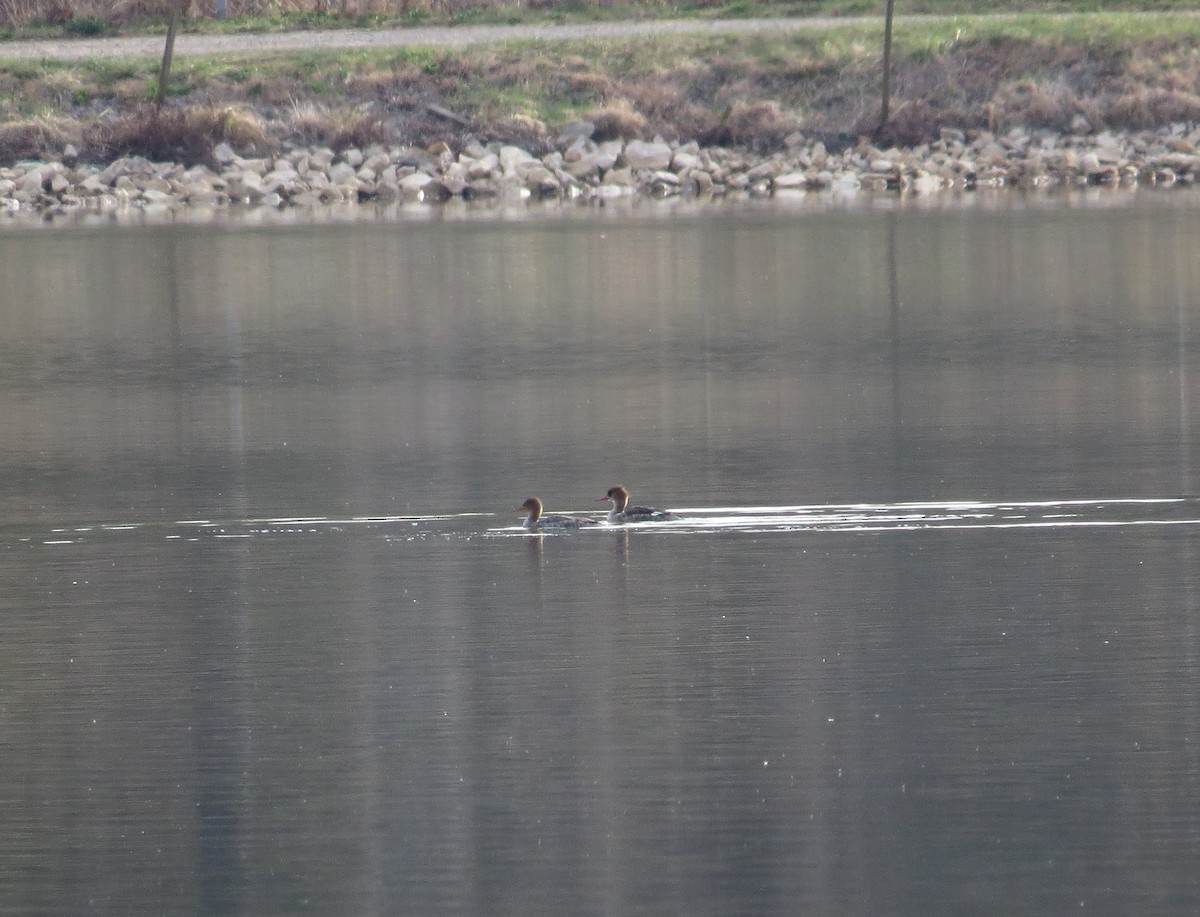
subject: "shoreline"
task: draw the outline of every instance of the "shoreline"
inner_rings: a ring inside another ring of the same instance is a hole
[[[492,201],[602,204],[632,198],[736,199],[826,193],[904,198],[994,190],[1053,190],[1086,188],[1188,188],[1200,185],[1200,124],[1178,124],[1152,131],[1066,135],[1014,129],[1001,136],[944,129],[938,141],[906,149],[876,147],[864,140],[833,152],[822,140],[798,133],[787,138],[784,150],[763,156],[726,148],[655,140],[592,140],[593,124],[584,121],[561,132],[550,153],[538,156],[516,145],[467,140],[458,150],[441,141],[428,148],[370,146],[335,152],[327,147],[291,146],[274,157],[242,157],[226,144],[215,147],[209,164],[192,166],[131,156],[103,164],[80,163],[72,146],[57,160],[24,162],[0,169],[0,214],[57,217],[72,214],[168,213],[193,209],[303,209],[390,204],[399,206]]]

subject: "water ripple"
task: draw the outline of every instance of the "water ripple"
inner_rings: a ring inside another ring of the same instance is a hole
[[[675,521],[591,527],[565,535],[592,536],[618,531],[667,534],[770,533],[805,531],[850,533],[887,531],[908,532],[941,529],[1031,529],[1085,527],[1180,526],[1200,525],[1200,498],[1186,497],[1008,501],[968,501],[781,505],[672,508],[681,518]],[[40,531],[16,528],[0,529],[0,541],[63,547],[109,539],[134,537],[193,542],[212,539],[290,538],[360,534],[400,541],[446,538],[529,536],[518,524],[495,525],[505,515],[488,512],[445,514],[357,516],[288,516],[228,520],[187,519],[169,523],[125,521],[85,525],[63,525]]]

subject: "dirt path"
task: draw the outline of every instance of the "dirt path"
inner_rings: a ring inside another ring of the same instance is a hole
[[[757,19],[708,21],[686,20],[549,25],[426,27],[400,29],[307,31],[264,34],[209,35],[181,35],[176,42],[177,56],[224,55],[330,49],[356,49],[419,46],[449,47],[521,39],[557,40],[626,37],[675,33],[721,34],[792,30],[817,30],[850,24],[882,25],[881,17]],[[54,41],[0,41],[0,59],[35,59],[78,60],[127,57],[159,57],[164,44],[161,35]],[[950,17],[904,17],[906,21]]]

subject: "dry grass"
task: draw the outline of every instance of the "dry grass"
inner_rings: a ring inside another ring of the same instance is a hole
[[[760,152],[775,149],[781,146],[785,137],[802,127],[800,120],[795,115],[784,111],[778,103],[770,101],[747,102],[738,100],[727,110],[716,127],[701,138],[707,144],[752,148]]]
[[[37,159],[43,160],[53,158],[62,154],[64,146],[69,143],[78,143],[80,139],[78,125],[51,120],[32,119],[0,124],[0,162],[12,162]]]
[[[619,98],[589,112],[586,117],[595,125],[593,136],[600,141],[616,139],[628,139],[641,136],[646,130],[646,117],[635,110],[628,99]]]
[[[140,155],[155,161],[177,161],[191,166],[209,160],[215,145],[223,142],[246,155],[267,152],[272,146],[260,121],[254,115],[232,107],[210,107],[188,108],[145,104],[132,112],[96,123],[85,139],[89,153],[100,158],[112,158],[127,155]]]
[[[395,143],[398,138],[397,131],[377,114],[369,113],[356,113],[335,128],[326,141],[333,150],[342,150],[352,148],[364,148],[377,144],[386,144]]]
[[[222,139],[242,148],[265,149],[288,140],[342,147],[398,142],[424,146],[441,139],[455,145],[468,135],[543,148],[565,123],[592,120],[597,138],[667,137],[770,151],[797,129],[831,138],[873,133],[879,117],[879,54],[873,30],[845,28],[815,36],[798,33],[739,38],[663,37],[623,41],[508,44],[455,50],[416,49],[229,59],[193,59],[178,63],[174,90],[190,105],[156,111],[142,106],[151,77],[128,64],[57,65],[45,62],[0,67],[0,118],[23,124],[48,120],[85,125],[86,149],[100,156],[131,152],[198,162]],[[1129,24],[1097,31],[1092,18],[1074,34],[1044,20],[1014,25],[974,25],[958,37],[954,27],[907,26],[899,30],[888,140],[912,145],[936,138],[941,127],[1005,132],[1014,127],[1078,130],[1082,122],[1096,130],[1152,128],[1179,121],[1200,122],[1200,22],[1181,16],[1158,24],[1156,32],[1128,32]],[[40,141],[25,126],[1,152],[34,148]]]

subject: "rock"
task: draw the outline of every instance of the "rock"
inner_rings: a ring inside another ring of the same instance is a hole
[[[391,165],[391,157],[385,152],[379,151],[366,158],[363,163],[363,167],[371,170],[377,174],[381,173]]]
[[[693,169],[680,175],[681,183],[686,182],[690,183],[695,193],[703,195],[712,193],[714,189],[715,183],[710,173],[702,169]]]
[[[560,132],[556,140],[556,146],[563,148],[570,146],[579,140],[592,138],[596,125],[590,121],[581,121],[564,127]]]
[[[347,162],[343,161],[333,165],[328,170],[328,176],[330,183],[338,185],[350,185],[356,183],[357,179],[357,173],[355,167]]]
[[[746,174],[746,179],[749,184],[753,184],[771,180],[782,171],[779,162],[772,160],[768,160],[752,167]]]
[[[463,196],[469,198],[487,198],[496,196],[499,192],[499,188],[496,182],[489,178],[478,178],[472,180],[468,186],[463,192]]]
[[[623,153],[625,146],[624,142],[618,139],[604,142],[599,144],[594,154],[595,163],[600,170],[605,171],[613,168]]]
[[[224,196],[220,193],[211,188],[200,186],[185,190],[184,199],[187,203],[192,205],[213,206],[224,202]]]
[[[86,176],[78,185],[79,188],[90,193],[100,194],[107,190],[109,186],[105,184],[98,173],[93,173]],[[0,193],[3,193],[3,188],[0,188]]]
[[[598,177],[600,170],[594,156],[590,156],[585,159],[564,162],[563,169],[567,174],[580,181],[587,181]]]
[[[470,184],[471,177],[466,166],[459,162],[450,165],[441,176],[440,181],[448,194],[454,196],[462,194]]]
[[[427,173],[418,171],[409,174],[398,180],[398,186],[405,192],[417,192],[422,190],[434,182],[434,178]]]
[[[627,168],[611,169],[604,175],[603,184],[631,187],[635,186],[636,182],[631,169]]]
[[[260,176],[266,175],[270,168],[271,164],[265,159],[260,158],[256,159],[249,159],[235,158],[232,165],[243,172],[252,172]]]
[[[20,190],[31,197],[38,195],[44,190],[43,183],[43,172],[42,167],[34,167],[27,171],[21,180],[19,187]]]
[[[543,196],[553,196],[559,194],[562,189],[562,185],[552,170],[542,165],[538,165],[527,170],[523,177],[523,183],[530,191]]]
[[[784,190],[802,188],[806,188],[809,183],[809,178],[805,173],[792,171],[784,173],[775,177],[773,183],[773,188]]]
[[[365,157],[361,150],[354,148],[343,150],[340,161],[356,170],[363,162]]]
[[[518,166],[537,162],[536,158],[526,151],[518,147],[507,145],[500,148],[498,156],[499,165],[506,174],[514,174]]]
[[[672,149],[666,143],[660,140],[651,141],[631,140],[626,144],[622,155],[625,165],[631,169],[643,169],[652,171],[665,170],[670,166],[672,155]]]
[[[323,201],[321,194],[315,191],[309,190],[300,193],[292,197],[289,202],[294,206],[299,207],[313,207],[321,205]]]
[[[480,159],[492,152],[476,139],[470,138],[463,146],[460,156],[460,160],[464,158],[475,159]]]
[[[212,154],[213,160],[220,165],[230,165],[238,156],[228,143],[223,142],[217,144],[213,149]]]
[[[472,180],[491,176],[492,173],[500,168],[500,159],[496,153],[488,152],[481,157],[464,161],[468,175]]]
[[[151,204],[163,204],[165,205],[174,203],[174,197],[167,192],[154,188],[150,188],[142,191],[141,198]]]
[[[669,168],[678,173],[697,168],[700,163],[700,157],[695,153],[681,148],[674,151]]]

